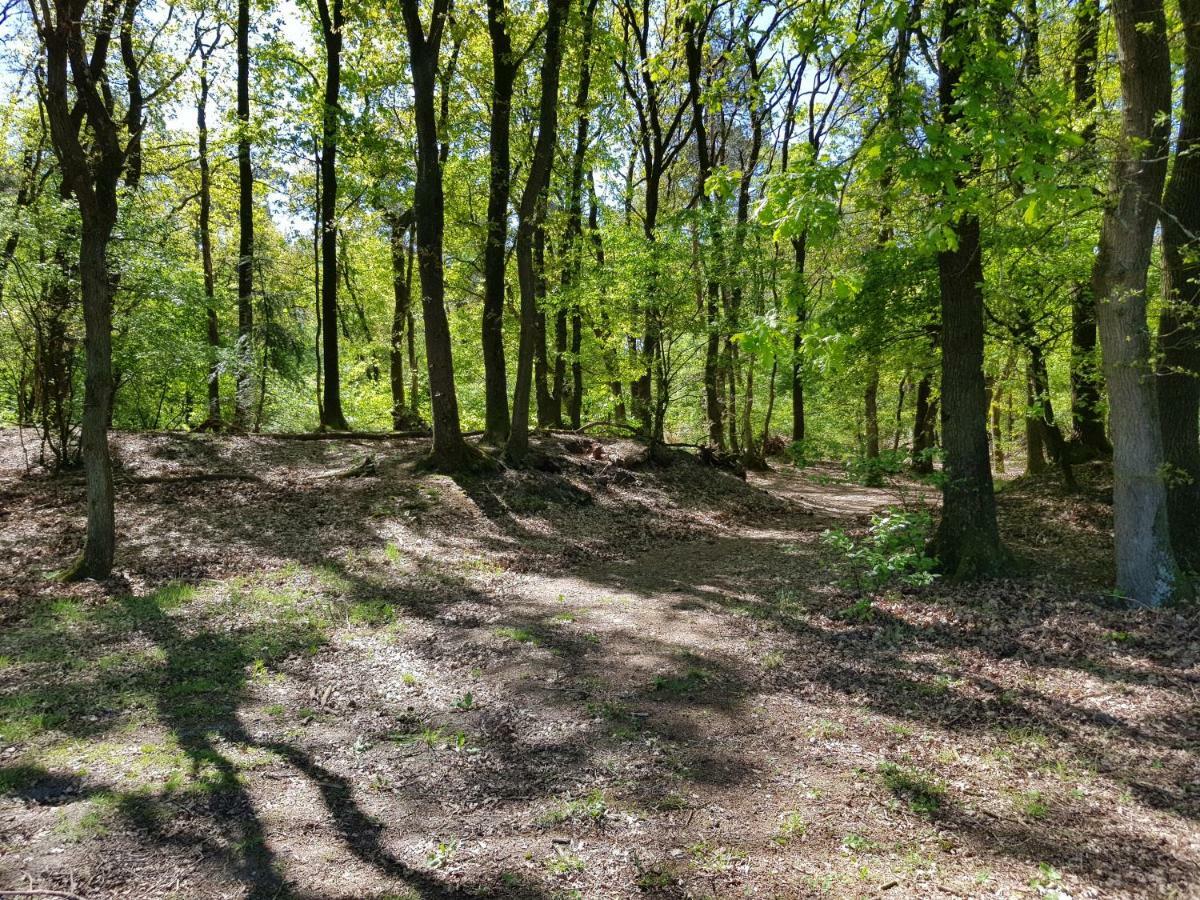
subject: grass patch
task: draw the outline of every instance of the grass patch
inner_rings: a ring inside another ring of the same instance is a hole
[[[880,763],[878,772],[885,786],[895,795],[908,803],[911,810],[920,815],[931,816],[939,810],[946,791],[943,785],[913,770],[888,762]]]
[[[494,633],[498,636],[510,639],[519,643],[531,644],[535,646],[540,645],[540,641],[536,634],[526,628],[520,627],[502,627],[496,629]]]
[[[782,816],[778,827],[771,841],[781,847],[786,846],[803,837],[807,831],[808,825],[803,816],[798,811],[789,811]]]
[[[681,675],[661,675],[656,678],[653,684],[653,692],[679,698],[693,698],[702,690],[714,681],[714,675],[706,669],[699,667],[690,667]]]
[[[544,827],[551,827],[570,823],[599,825],[604,821],[608,808],[603,791],[595,789],[583,797],[558,801],[546,810],[538,819],[538,824]]]

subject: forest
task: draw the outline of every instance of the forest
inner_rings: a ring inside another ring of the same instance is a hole
[[[11,561],[0,574],[0,897],[690,897],[1194,897],[1200,870],[1200,88],[1200,0],[0,0],[0,553]]]

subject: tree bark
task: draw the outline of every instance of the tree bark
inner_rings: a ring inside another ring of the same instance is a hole
[[[704,227],[710,233],[713,255],[719,258],[719,233],[707,184],[713,170],[706,125],[701,80],[702,74],[704,37],[694,16],[689,18],[685,27],[686,40],[685,51],[692,109],[693,129],[697,158],[697,177]],[[710,277],[703,290],[706,339],[703,376],[709,445],[721,452],[725,449],[724,425],[719,383],[720,343],[719,286],[714,277]]]
[[[1102,379],[1097,358],[1097,330],[1094,299],[1089,284],[1076,284],[1072,293],[1071,381],[1072,395],[1072,445],[1074,452],[1085,458],[1111,455],[1112,447],[1106,435],[1102,406]],[[1095,138],[1096,80],[1100,26],[1099,0],[1082,0],[1075,8],[1075,42],[1073,64],[1073,100],[1077,114],[1087,119],[1081,132],[1083,158],[1088,161],[1095,158]]]
[[[414,100],[414,116],[417,135],[417,173],[414,194],[418,270],[420,277],[433,436],[432,449],[427,465],[442,471],[456,471],[473,464],[478,456],[462,437],[454,378],[451,340],[444,299],[445,293],[443,261],[444,213],[443,181],[435,103],[437,61],[449,9],[449,0],[434,0],[428,35],[421,20],[419,0],[401,0],[410,57]]]
[[[338,196],[337,157],[340,110],[341,53],[344,27],[343,0],[316,0],[326,52],[326,62],[323,100],[320,169],[321,192],[320,215],[322,272],[321,313],[323,332],[323,403],[321,409],[321,428],[342,431],[348,429],[341,402],[338,312],[338,292],[339,274],[337,240],[337,202]]]
[[[523,462],[528,453],[529,412],[537,310],[537,273],[534,259],[535,239],[544,219],[545,200],[557,137],[558,90],[562,56],[562,29],[569,10],[569,0],[549,0],[549,4],[541,78],[541,96],[539,106],[538,133],[529,174],[520,200],[516,248],[521,304],[521,323],[517,372],[509,437],[505,447],[505,456],[515,463]]]
[[[250,72],[249,39],[250,0],[238,0],[236,31],[237,61],[238,178],[239,194],[239,257],[237,267],[238,299],[238,334],[235,358],[235,425],[240,429],[247,429],[250,421],[253,357],[253,264],[254,242],[253,197],[254,180],[251,158],[249,82]]]
[[[942,438],[945,451],[942,513],[934,545],[944,572],[959,579],[991,574],[1007,559],[999,539],[987,434],[987,409],[983,363],[984,327],[983,270],[979,219],[970,211],[964,211],[953,221],[954,245],[937,253],[941,302],[942,372]],[[952,130],[961,118],[956,95],[962,75],[965,46],[969,39],[968,0],[948,0],[944,4],[942,40],[939,49],[939,102],[943,124]],[[959,188],[965,187],[965,175],[958,173],[955,179]]]
[[[85,329],[85,392],[81,434],[81,447],[86,479],[87,530],[81,558],[64,573],[65,579],[105,579],[111,574],[116,544],[112,463],[108,441],[114,387],[112,367],[112,295],[114,280],[109,266],[108,247],[118,216],[117,192],[129,148],[120,145],[119,127],[105,98],[111,95],[103,68],[113,26],[111,7],[102,17],[90,62],[86,54],[82,23],[87,13],[88,0],[55,0],[52,16],[49,7],[32,8],[45,51],[45,105],[53,143],[67,190],[76,198],[80,213],[79,271]],[[131,97],[140,95],[136,68],[125,72]],[[87,139],[80,134],[81,118],[86,127]],[[76,118],[76,103],[82,117]]]
[[[197,106],[198,158],[200,182],[199,215],[198,228],[202,267],[206,314],[206,334],[209,351],[209,369],[207,389],[207,415],[203,427],[219,430],[221,426],[220,385],[220,344],[219,321],[215,301],[215,288],[211,236],[211,178],[208,148],[207,107],[209,92],[208,62],[215,45],[215,39],[213,45],[201,47],[200,87]]]
[[[507,438],[509,429],[508,391],[503,333],[505,272],[511,180],[510,133],[512,95],[518,66],[507,27],[507,13],[503,0],[487,0],[488,29],[491,47],[493,75],[489,129],[490,168],[486,242],[484,250],[484,291],[482,325],[482,350],[485,378],[485,413],[484,440],[501,446]]]
[[[866,445],[866,456],[870,459],[878,459],[880,454],[878,411],[878,400],[879,374],[877,369],[872,369],[868,377],[868,381],[864,391],[864,402]]]
[[[1162,225],[1165,305],[1159,321],[1158,399],[1164,454],[1169,468],[1167,484],[1168,516],[1173,547],[1178,561],[1192,572],[1200,572],[1200,369],[1200,0],[1180,0],[1179,5],[1184,34],[1184,83],[1175,161],[1165,192]]]
[[[1136,605],[1157,606],[1177,595],[1182,581],[1171,546],[1163,468],[1165,462],[1146,313],[1146,280],[1167,166],[1171,108],[1171,77],[1165,18],[1161,0],[1114,0],[1113,12],[1121,55],[1122,133],[1100,235],[1100,249],[1093,269],[1092,286],[1105,375],[1110,400],[1114,451],[1114,512],[1118,591]]]

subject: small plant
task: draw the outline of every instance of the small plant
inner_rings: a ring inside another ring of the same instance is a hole
[[[807,830],[807,823],[799,812],[791,811],[783,815],[779,826],[775,834],[772,838],[773,842],[780,846],[786,846],[795,840],[803,837]]]
[[[602,823],[607,813],[607,805],[603,792],[597,788],[581,798],[560,801],[545,812],[537,821],[544,826],[554,826],[571,822],[598,825]]]
[[[495,630],[495,634],[501,637],[505,637],[517,642],[531,644],[536,646],[540,643],[539,639],[533,632],[528,629],[520,627],[503,627]]]
[[[846,461],[845,467],[849,479],[865,486],[872,487],[882,486],[888,477],[897,475],[904,469],[907,456],[904,452],[885,450],[875,457],[857,456]]]
[[[876,613],[871,599],[867,597],[861,597],[849,606],[841,610],[837,614],[838,618],[854,624],[866,624],[874,620]]]
[[[843,846],[848,850],[859,853],[866,853],[872,851],[875,847],[875,843],[866,837],[856,833],[848,833],[843,842]]]
[[[689,846],[688,851],[697,869],[708,873],[722,873],[731,871],[738,863],[746,859],[746,853],[721,846],[714,846],[705,841]]]
[[[469,691],[461,695],[454,703],[454,708],[463,711],[467,711],[475,708],[475,701],[472,693]]]
[[[1039,819],[1045,817],[1049,811],[1049,805],[1040,791],[1036,790],[1032,790],[1021,793],[1016,799],[1016,807],[1024,817],[1031,819]]]
[[[1050,864],[1043,862],[1038,864],[1038,873],[1030,879],[1029,884],[1043,896],[1058,896],[1057,886],[1062,880],[1061,873]]]
[[[347,614],[348,623],[355,626],[382,626],[392,623],[395,619],[395,610],[393,606],[384,600],[375,599],[355,602],[351,605]]]
[[[404,685],[408,687],[413,687],[419,684],[419,679],[415,674],[406,672],[401,675],[401,680]]]
[[[866,534],[860,538],[852,537],[842,530],[828,530],[822,533],[822,542],[847,562],[855,587],[861,591],[872,591],[896,582],[910,586],[928,585],[934,580],[937,561],[925,554],[925,544],[932,525],[932,518],[928,512],[890,508],[883,513],[874,515]]]
[[[680,697],[690,698],[694,696],[707,684],[713,679],[713,675],[705,669],[698,667],[690,667],[682,675],[668,676],[657,676],[653,685],[654,691]]]
[[[584,871],[585,866],[583,859],[572,851],[555,848],[555,855],[546,861],[546,867],[553,875],[562,876]]]
[[[937,812],[945,795],[945,789],[943,785],[919,773],[890,762],[885,762],[879,765],[878,772],[885,786],[894,794],[908,803],[912,811],[920,815],[930,816]]]
[[[432,868],[437,869],[444,868],[452,859],[457,850],[458,845],[456,840],[447,842],[439,842],[434,845],[426,859],[427,864]]]

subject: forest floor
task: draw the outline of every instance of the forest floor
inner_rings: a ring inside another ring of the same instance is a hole
[[[87,898],[695,897],[1200,896],[1200,632],[1194,613],[1123,611],[1110,596],[1111,522],[1103,471],[1084,467],[1082,494],[1067,498],[1052,480],[1003,482],[998,498],[1004,538],[1027,564],[1011,580],[882,591],[864,608],[842,561],[819,539],[825,528],[862,529],[873,510],[935,502],[929,487],[901,481],[881,490],[856,486],[830,465],[737,478],[682,459],[667,467],[634,466],[632,443],[599,440],[598,460],[579,443],[541,439],[558,469],[456,479],[413,472],[422,441],[303,441],[272,438],[118,434],[119,576],[107,584],[60,585],[48,577],[77,551],[83,530],[82,477],[28,474],[16,431],[0,437],[0,676],[0,890],[55,889]],[[336,476],[371,453],[375,474]]]

